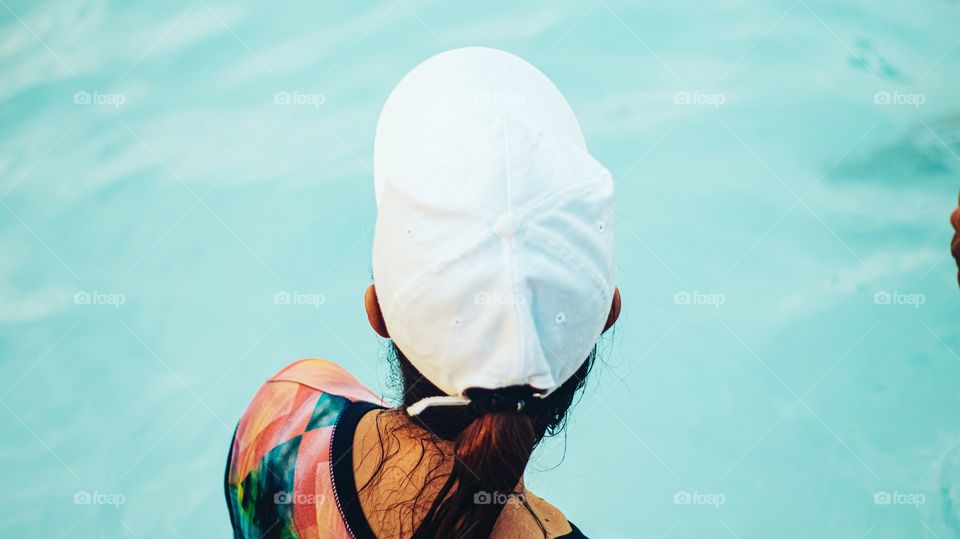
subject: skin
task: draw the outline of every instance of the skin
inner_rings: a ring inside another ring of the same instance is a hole
[[[452,454],[452,442],[435,448],[429,445],[423,451],[417,427],[413,426],[400,408],[367,413],[358,424],[353,447],[354,474],[357,485],[364,485],[372,478],[385,451],[396,455],[391,458],[389,466],[383,469],[375,488],[365,489],[359,493],[361,506],[376,535],[380,537],[399,537],[402,529],[409,535],[410,514],[402,514],[393,507],[396,502],[413,499],[425,486],[426,499],[432,500],[449,470]],[[543,538],[542,531],[525,507],[517,503],[508,503],[501,514],[491,536],[495,538]],[[518,488],[546,530],[549,538],[561,536],[570,532],[572,528],[561,511],[524,487],[522,477]],[[375,332],[383,338],[390,338],[377,298],[375,285],[370,285],[365,294],[364,301],[368,319]],[[613,326],[620,315],[621,302],[620,291],[616,288],[604,331]],[[414,521],[419,522],[426,508],[415,512]],[[440,477],[440,481],[428,481],[430,474]],[[395,432],[399,433],[396,440],[391,435]],[[382,439],[388,447],[381,446]]]
[[[951,251],[956,261],[958,268],[958,284],[960,284],[960,202],[958,202],[958,208],[953,211],[950,220],[955,230],[955,233],[951,242]]]

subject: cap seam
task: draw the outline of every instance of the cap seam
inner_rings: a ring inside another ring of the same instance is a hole
[[[518,219],[534,211],[555,200],[571,193],[576,194],[583,190],[596,184],[598,180],[605,176],[612,177],[607,169],[603,169],[601,172],[587,180],[573,184],[539,199],[535,199],[517,215]]]
[[[551,235],[542,232],[534,225],[527,228],[527,234],[537,237],[546,243],[568,262],[588,274],[595,285],[606,295],[610,295],[612,292],[606,284],[604,278],[587,265],[580,262],[576,256],[575,256],[559,242],[555,241]]]
[[[523,357],[526,347],[526,338],[521,323],[521,315],[519,302],[514,302],[513,306],[516,334],[519,340],[514,363],[515,367],[512,378],[517,379],[522,372]],[[506,181],[507,213],[511,216],[513,207],[511,166],[507,124],[507,118],[503,115],[502,120],[504,151],[504,160]],[[518,298],[518,289],[516,275],[516,262],[515,251],[517,238],[515,234],[510,234],[507,243],[507,251],[511,294]]]
[[[417,194],[424,193],[426,190],[420,187],[415,180],[404,174],[385,174],[383,177],[385,182],[390,179],[405,180],[407,184],[407,188]],[[479,204],[471,204],[468,205],[479,213],[487,217],[492,217],[494,214]],[[386,182],[384,186],[386,189]],[[406,195],[409,199],[409,195]]]

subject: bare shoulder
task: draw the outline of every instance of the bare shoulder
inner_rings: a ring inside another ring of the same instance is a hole
[[[572,529],[562,511],[527,489],[524,493],[524,498],[530,509],[536,516],[536,521],[527,508],[521,503],[507,503],[492,533],[492,538],[523,537],[533,537],[542,538],[543,534],[537,522],[537,519],[547,532],[547,537],[552,539],[570,533]]]

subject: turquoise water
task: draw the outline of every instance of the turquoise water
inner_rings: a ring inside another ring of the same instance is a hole
[[[713,3],[550,2],[538,6],[501,2],[465,7],[408,0],[337,7],[306,2],[230,3],[34,2],[3,0],[0,10],[0,443],[5,478],[0,493],[0,537],[215,537],[229,534],[220,480],[232,427],[260,382],[290,360],[315,355],[340,361],[377,390],[390,392],[381,344],[366,324],[360,301],[369,279],[374,206],[370,166],[372,137],[379,108],[398,78],[420,61],[446,48],[477,44],[505,48],[537,64],[564,90],[579,115],[591,148],[617,179],[619,270],[625,312],[564,439],[554,439],[540,450],[528,482],[593,537],[960,537],[960,303],[946,222],[960,186],[960,6],[955,2],[722,1]],[[293,293],[289,305],[273,297]]]

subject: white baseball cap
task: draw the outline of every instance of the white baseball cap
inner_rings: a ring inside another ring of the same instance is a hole
[[[517,56],[491,48],[471,47],[451,50],[428,59],[407,74],[390,95],[378,121],[374,149],[374,175],[378,210],[373,253],[373,269],[378,299],[390,337],[414,366],[448,396],[428,398],[407,409],[412,416],[431,405],[465,403],[468,388],[494,389],[528,384],[544,397],[562,384],[583,364],[602,332],[615,291],[613,182],[610,173],[589,154],[576,117],[562,94],[542,72]]]

